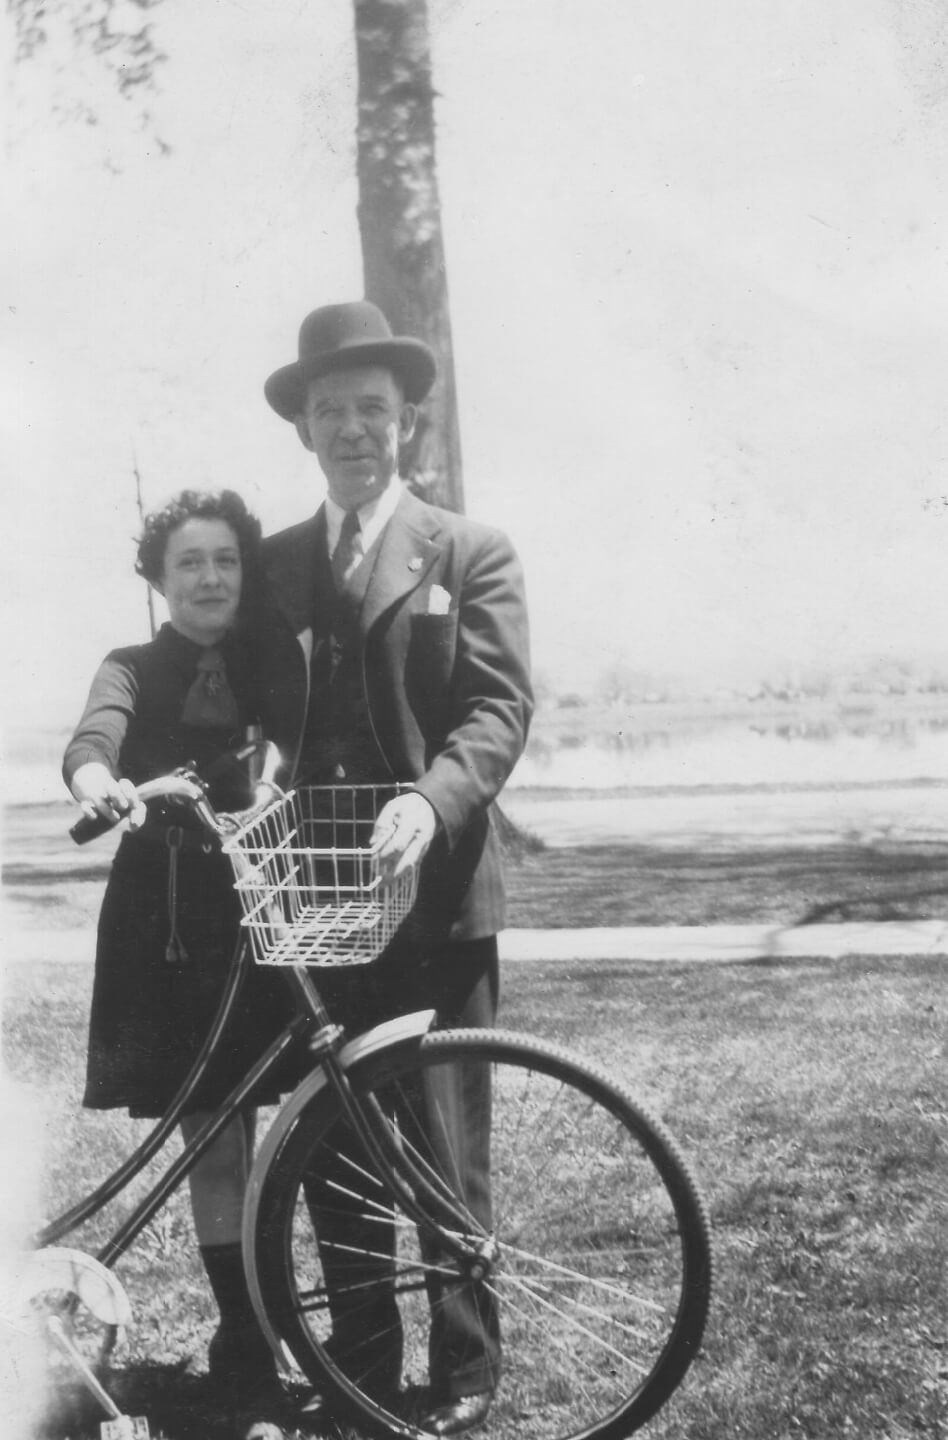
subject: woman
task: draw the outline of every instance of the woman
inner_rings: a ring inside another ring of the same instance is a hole
[[[94,678],[86,708],[65,753],[63,774],[85,814],[130,819],[110,873],[99,922],[84,1105],[94,1108],[127,1107],[135,1117],[161,1115],[193,1063],[217,1009],[237,939],[239,913],[229,862],[187,811],[160,801],[141,805],[135,784],[190,763],[209,781],[211,803],[220,810],[240,808],[250,802],[248,778],[223,759],[261,718],[241,600],[256,569],[260,527],[237,493],[185,491],[145,522],[135,569],[165,598],[170,618],[152,642],[110,652]],[[220,1311],[220,1323],[209,1348],[209,1375],[242,1401],[278,1385],[274,1362],[253,1315],[241,1261],[240,1228],[244,1191],[252,1156],[255,1110],[249,1109],[230,1124],[190,1174],[192,1209],[202,1259]],[[181,1122],[185,1139],[193,1135],[285,1022],[289,995],[276,972],[251,970],[226,1037],[224,1051],[214,1060]],[[254,1099],[264,1104],[279,1098],[273,1090]]]

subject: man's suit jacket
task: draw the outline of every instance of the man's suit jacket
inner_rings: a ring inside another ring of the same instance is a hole
[[[404,494],[383,533],[358,616],[364,655],[363,686],[375,738],[393,778],[408,781],[429,800],[440,820],[439,832],[423,864],[416,923],[454,939],[473,939],[496,933],[504,924],[503,888],[498,847],[488,811],[523,750],[532,711],[526,607],[521,567],[510,543],[502,533]],[[262,659],[265,715],[269,731],[296,767],[304,726],[314,645],[326,644],[316,585],[318,547],[326,545],[324,510],[264,541],[264,568],[275,613]],[[436,613],[444,593],[432,600],[432,586],[447,594],[447,613]]]

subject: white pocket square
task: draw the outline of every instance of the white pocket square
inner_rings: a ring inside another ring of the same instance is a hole
[[[449,612],[451,600],[450,593],[440,585],[434,584],[430,588],[428,600],[428,615],[445,615]]]

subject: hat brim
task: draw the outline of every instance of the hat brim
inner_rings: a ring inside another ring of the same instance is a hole
[[[437,364],[433,353],[424,342],[409,338],[341,346],[335,350],[294,362],[275,371],[265,382],[264,390],[267,401],[282,418],[292,421],[303,412],[306,384],[324,374],[357,366],[380,365],[391,370],[401,381],[406,401],[416,404],[423,400],[431,389],[437,374]]]

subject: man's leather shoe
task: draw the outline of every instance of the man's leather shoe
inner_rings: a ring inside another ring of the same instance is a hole
[[[452,1436],[469,1430],[483,1423],[487,1416],[494,1396],[489,1391],[473,1395],[461,1397],[440,1406],[427,1415],[422,1422],[422,1428],[430,1433],[440,1436]]]

